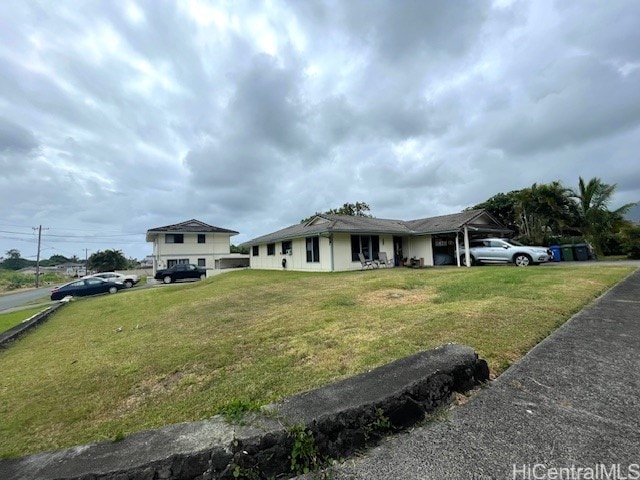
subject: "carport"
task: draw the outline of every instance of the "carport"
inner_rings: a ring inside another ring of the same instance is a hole
[[[509,235],[513,232],[504,226],[490,214],[484,210],[474,210],[458,214],[427,219],[418,224],[412,225],[413,228],[418,228],[429,232],[432,238],[433,260],[434,265],[452,264],[462,267],[460,244],[464,245],[465,251],[464,265],[470,267],[469,247],[471,238],[480,237]]]

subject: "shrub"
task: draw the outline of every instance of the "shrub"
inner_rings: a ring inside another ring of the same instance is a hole
[[[621,245],[624,252],[629,259],[640,259],[640,225],[635,225],[627,228],[623,230],[622,235],[622,240]]]

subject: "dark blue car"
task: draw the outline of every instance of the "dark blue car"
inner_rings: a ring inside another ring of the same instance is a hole
[[[126,288],[124,284],[110,282],[99,278],[85,278],[68,283],[58,287],[53,288],[51,292],[51,300],[60,300],[67,296],[86,296],[107,293],[115,293],[121,289]]]

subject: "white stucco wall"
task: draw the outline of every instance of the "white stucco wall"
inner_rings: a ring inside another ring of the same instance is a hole
[[[305,238],[292,239],[292,255],[281,255],[282,242],[275,242],[275,255],[267,255],[267,244],[259,245],[259,256],[253,256],[253,250],[250,251],[250,262],[251,268],[260,269],[271,269],[282,270],[282,258],[287,259],[287,269],[303,271],[341,271],[358,270],[362,268],[360,261],[351,261],[351,234],[335,234],[331,240],[326,237],[319,237],[320,262],[306,262],[306,242]],[[393,237],[389,235],[380,235],[380,251],[386,252],[389,260],[393,261]],[[333,265],[332,262],[332,250],[333,252]]]
[[[267,255],[267,244],[259,244],[259,256],[253,256],[253,246],[250,250],[250,267],[256,269],[261,269],[282,270],[282,260],[286,258],[287,264],[286,270],[307,271],[331,271],[331,246],[328,238],[324,237],[319,237],[319,262],[307,262],[306,251],[306,238],[298,238],[292,240],[292,255],[282,254],[282,241],[275,242],[275,255]]]
[[[205,268],[211,269],[215,268],[215,260],[230,253],[230,234],[205,233],[205,243],[198,243],[198,233],[183,233],[183,243],[166,243],[166,234],[160,233],[156,237],[153,243],[154,273],[157,269],[166,268],[169,260],[178,260],[187,259],[189,263],[198,265],[198,259],[205,258]]]
[[[409,246],[408,252],[404,251],[404,257],[411,258],[415,257],[419,259],[424,258],[424,266],[433,266],[433,256],[432,239],[431,235],[423,235],[425,236],[409,237],[407,242]]]
[[[352,261],[351,246],[351,234],[335,234],[334,239],[335,271],[360,270],[362,266],[359,260]],[[394,257],[393,246],[393,236],[389,235],[379,235],[379,248],[380,252],[386,252],[388,260],[393,261]]]

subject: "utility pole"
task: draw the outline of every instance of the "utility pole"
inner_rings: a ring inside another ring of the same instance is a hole
[[[37,254],[36,275],[36,280],[35,285],[37,289],[39,287],[40,263],[41,238],[42,232],[42,225],[39,225],[38,229],[37,227],[38,233],[38,241]],[[35,231],[37,229],[34,227],[31,228]]]
[[[88,265],[88,248],[84,248],[85,254],[85,266],[84,264],[85,271],[85,275],[87,275],[89,274]]]

